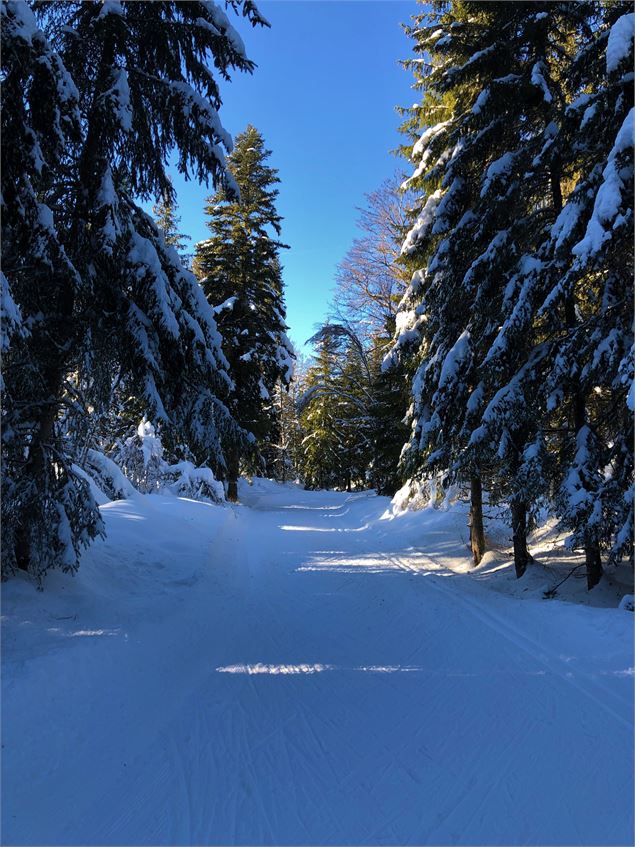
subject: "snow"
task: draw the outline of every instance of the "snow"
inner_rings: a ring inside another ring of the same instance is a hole
[[[103,0],[101,8],[97,19],[102,19],[110,15],[123,16],[123,9],[120,0]]]
[[[279,334],[279,343],[275,352],[276,363],[280,371],[283,384],[288,385],[293,377],[295,357],[293,346],[291,341],[284,331]]]
[[[152,242],[139,234],[135,229],[130,227],[130,247],[128,255],[129,261],[136,266],[135,272],[138,279],[148,278],[152,281],[150,287],[155,296],[155,307],[158,319],[169,333],[177,340],[180,334],[179,326],[170,301],[170,284],[164,272],[156,250]]]
[[[471,338],[468,330],[464,330],[447,354],[443,362],[439,379],[439,388],[447,387],[447,383],[456,381],[461,368],[463,368],[471,353]]]
[[[97,488],[98,495],[95,499],[103,506],[105,496],[106,502],[110,499],[133,499],[138,495],[136,490],[115,462],[97,450],[89,449],[85,459],[85,469],[88,473],[86,474]],[[92,493],[96,493],[94,488]]]
[[[504,248],[507,244],[509,237],[509,230],[501,230],[497,232],[488,245],[485,251],[477,257],[468,269],[463,280],[463,285],[467,287],[474,285],[474,279],[477,273],[482,273],[486,265],[495,261],[498,251]]]
[[[482,380],[471,393],[467,402],[467,411],[471,414],[476,413],[481,406],[484,396],[484,385]]]
[[[204,7],[211,19],[211,23],[212,31],[222,32],[229,41],[235,52],[243,59],[247,58],[244,42],[236,29],[232,26],[228,17],[221,7],[217,3],[212,0],[202,0],[201,5]],[[201,26],[205,26],[210,24],[203,18],[199,18],[196,23]]]
[[[164,488],[173,494],[197,500],[208,499],[214,502],[222,502],[226,498],[223,484],[215,478],[211,469],[207,467],[196,467],[192,462],[184,460],[164,468],[162,475]]]
[[[620,17],[611,28],[608,39],[606,53],[606,64],[607,72],[611,73],[617,69],[624,59],[628,58],[633,48],[633,40],[635,36],[635,13],[631,12]]]
[[[21,39],[30,46],[34,38],[42,36],[41,32],[38,27],[35,17],[28,4],[20,0],[7,0],[3,3],[0,11],[3,19],[3,26],[11,27],[12,35]]]
[[[428,197],[423,208],[412,227],[409,231],[403,244],[401,250],[401,255],[408,255],[414,251],[419,241],[425,238],[435,221],[437,207],[441,201],[443,194],[442,190],[438,189]]]
[[[510,172],[513,167],[517,155],[512,152],[507,152],[490,164],[486,172],[485,179],[480,194],[482,199],[490,189],[493,181],[502,176]]]
[[[40,226],[54,236],[55,235],[54,220],[52,210],[46,205],[38,202],[37,206],[38,222]]]
[[[15,332],[19,332],[22,327],[22,317],[19,307],[15,302],[12,296],[9,283],[5,275],[0,270],[0,352],[3,354],[7,352],[10,346],[11,337]]]
[[[474,114],[479,114],[489,98],[490,94],[489,87],[480,92],[470,111]]]
[[[578,197],[574,194],[568,200],[563,207],[551,229],[551,235],[555,242],[555,247],[558,251],[563,244],[570,236],[578,222],[583,209]]]
[[[265,385],[262,377],[259,378],[258,385],[258,389],[260,398],[264,401],[267,401],[271,399],[269,391]]]
[[[103,238],[102,247],[104,251],[111,255],[117,238],[121,231],[121,227],[118,219],[117,212],[118,203],[113,181],[112,176],[112,172],[110,166],[106,166],[103,173],[99,191],[96,198],[97,209],[106,208],[105,216],[101,231]]]
[[[3,844],[127,844],[630,844],[633,830],[633,615],[620,601],[633,587],[605,580],[588,595],[574,575],[547,601],[543,592],[568,573],[572,560],[547,527],[533,539],[532,553],[540,560],[553,547],[551,565],[533,564],[522,580],[514,580],[508,544],[496,521],[489,521],[491,549],[478,569],[470,569],[465,502],[396,514],[388,499],[365,493],[305,492],[295,485],[256,480],[252,487],[240,481],[241,506],[224,507],[154,494],[101,507],[109,535],[86,552],[75,578],[53,571],[42,593],[20,576],[3,585]]]
[[[589,102],[592,98],[592,95],[588,93],[583,93],[577,97],[574,101],[567,106],[565,110],[567,114],[572,113],[586,107]]]
[[[634,145],[635,125],[635,108],[631,108],[616,137],[614,145],[608,157],[607,164],[603,172],[603,181],[596,195],[593,210],[584,238],[572,248],[572,253],[583,260],[599,252],[603,244],[613,236],[611,230],[619,220],[618,216],[627,181],[632,172],[632,162],[621,167],[617,156]]]
[[[597,102],[591,105],[585,109],[582,120],[580,124],[580,130],[585,129],[589,122],[592,121],[596,114],[598,105]]]
[[[207,130],[224,145],[226,150],[231,151],[233,147],[233,142],[231,136],[222,125],[217,111],[211,103],[205,99],[188,83],[180,81],[169,80],[167,83],[168,87],[178,94],[182,102],[182,111],[187,119],[196,119],[196,125],[199,130]],[[222,164],[224,164],[224,156],[221,149],[215,146],[214,149],[215,155]],[[226,179],[230,178],[232,174],[226,173]]]
[[[461,66],[460,70],[463,71],[486,56],[490,56],[497,48],[497,44],[492,44],[481,50],[476,52]]]
[[[531,75],[531,83],[542,90],[544,103],[552,103],[553,98],[546,81],[544,75],[547,69],[544,61],[540,60],[533,65]]]
[[[114,97],[116,116],[120,128],[125,132],[130,132],[132,128],[132,111],[127,73],[124,69],[118,68],[115,72],[112,90]]]
[[[451,124],[451,120],[441,122],[426,129],[412,148],[412,158],[415,159],[424,154],[425,149],[429,146],[430,142],[445,130],[445,128]]]
[[[160,438],[157,437],[155,429],[152,423],[144,418],[139,424],[137,428],[137,436],[140,441],[144,467],[146,467],[154,460],[161,462],[163,454],[163,447]]]
[[[238,298],[237,296],[231,296],[217,306],[212,308],[215,315],[220,313],[226,310],[232,311],[235,304]]]

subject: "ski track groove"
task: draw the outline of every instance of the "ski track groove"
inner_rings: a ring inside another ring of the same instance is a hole
[[[479,603],[466,597],[458,591],[452,591],[441,584],[440,577],[433,574],[426,577],[435,590],[452,598],[470,611],[476,618],[496,632],[502,635],[547,670],[552,672],[556,678],[560,679],[578,690],[605,710],[626,729],[630,731],[632,727],[631,723],[612,707],[572,676],[567,675],[565,662],[555,653],[550,655],[545,651],[545,647],[510,625],[497,614],[484,610]],[[391,554],[383,554],[402,570],[417,573],[418,569],[411,566],[405,561]],[[604,695],[613,698],[614,694],[599,682],[589,680],[592,686],[601,690]],[[562,673],[553,672],[554,666],[562,668]],[[437,568],[434,560],[428,559]]]
[[[128,769],[77,808],[78,825],[66,821],[63,844],[82,843],[87,816],[103,814],[94,844],[123,844],[129,834],[162,844],[414,844],[485,843],[484,831],[499,845],[511,830],[505,816],[517,814],[516,843],[535,843],[531,814],[522,809],[528,776],[518,776],[517,750],[522,750],[530,773],[540,774],[541,750],[522,740],[553,738],[577,692],[579,728],[572,741],[584,738],[589,750],[597,750],[598,708],[630,733],[633,727],[623,715],[628,704],[620,692],[580,669],[575,677],[561,655],[503,616],[514,612],[514,601],[485,604],[480,585],[467,593],[463,584],[441,576],[448,571],[419,548],[394,551],[382,534],[364,534],[366,517],[356,526],[354,503],[367,495],[354,495],[338,505],[288,509],[259,499],[249,508],[236,508],[205,555],[211,561],[224,538],[233,554],[214,575],[217,607],[224,613],[220,630],[210,626],[192,646],[201,654],[184,675],[180,701],[170,700],[128,756]],[[479,638],[479,628],[492,664],[467,651],[469,665],[462,664],[461,638]],[[570,809],[565,816],[568,842],[590,843]],[[487,736],[486,716],[473,710],[484,704],[501,723],[496,734]],[[514,712],[524,684],[533,712]],[[443,735],[436,735],[434,717],[454,708],[441,722]],[[219,669],[244,665],[247,672],[219,673]],[[254,664],[269,666],[269,673],[249,673]],[[516,666],[511,659],[519,654],[530,659]],[[618,837],[619,827],[611,821],[610,837]],[[623,742],[614,731],[611,751]],[[263,538],[260,547],[249,543],[252,536]],[[497,698],[514,695],[508,707]],[[588,785],[584,773],[574,787]],[[489,642],[502,644],[499,654]]]

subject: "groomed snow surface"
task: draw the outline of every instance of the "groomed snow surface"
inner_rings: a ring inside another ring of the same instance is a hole
[[[506,553],[490,553],[477,571],[469,571],[464,504],[396,516],[387,499],[364,493],[304,492],[300,487],[260,481],[241,487],[243,506],[225,507],[151,494],[102,506],[109,537],[88,550],[76,578],[53,573],[43,593],[16,577],[3,590],[2,843],[59,845],[230,844],[606,845],[633,844],[633,612],[619,599],[630,590],[605,582],[581,606],[582,582],[573,575],[550,601],[542,597],[554,574],[539,565],[516,583]],[[549,530],[537,540],[549,549]]]

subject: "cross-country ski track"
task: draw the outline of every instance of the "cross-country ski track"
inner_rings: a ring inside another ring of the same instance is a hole
[[[55,573],[43,593],[19,579],[4,586],[2,844],[432,845],[633,844],[633,615],[623,610],[509,596],[445,567],[449,558],[466,557],[464,511],[427,511],[416,518],[381,518],[390,501],[367,493],[309,492],[264,482],[241,486],[242,505],[223,508],[159,495],[104,505],[109,537],[89,550],[75,579]]]

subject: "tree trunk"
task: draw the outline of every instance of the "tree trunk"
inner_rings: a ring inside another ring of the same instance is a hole
[[[227,499],[231,502],[238,502],[238,487],[239,465],[239,457],[236,455],[231,455],[228,457],[227,470]]]
[[[485,551],[485,543],[483,517],[482,502],[482,484],[479,476],[473,475],[470,480],[471,502],[469,521],[470,531],[470,541],[471,549],[475,567],[479,564]]]
[[[590,541],[585,545],[585,557],[587,577],[587,585],[589,591],[601,580],[603,572],[600,549],[598,543]],[[578,381],[574,387],[573,406],[574,428],[576,435],[586,424],[586,399],[582,392]],[[574,316],[569,322],[569,326],[573,326]]]
[[[603,570],[599,545],[591,543],[588,543],[585,548],[585,554],[587,578],[587,588],[590,590],[601,581]]]
[[[511,506],[511,510],[513,541],[514,559],[515,570],[517,579],[523,576],[525,572],[530,559],[529,553],[527,547],[527,507],[525,502],[512,501]]]

